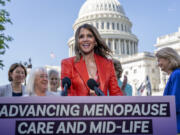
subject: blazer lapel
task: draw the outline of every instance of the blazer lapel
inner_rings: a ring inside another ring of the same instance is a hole
[[[80,61],[75,63],[75,67],[81,78],[84,82],[84,83],[87,88],[88,90],[89,88],[87,84],[87,82],[89,78],[86,66],[85,61],[86,60],[83,60],[82,56],[80,60]]]
[[[98,72],[99,79],[100,83],[100,89],[103,90],[105,86],[106,78],[106,72],[105,71],[107,70],[103,70],[107,67],[106,66],[104,62],[104,58],[102,58],[102,57],[95,54],[94,57],[95,59]]]
[[[12,96],[12,93],[13,91],[11,83],[8,85],[7,86],[7,90],[6,91],[8,95],[8,96]]]

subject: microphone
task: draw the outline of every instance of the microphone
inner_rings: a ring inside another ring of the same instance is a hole
[[[68,94],[68,89],[69,89],[71,85],[71,81],[68,77],[64,77],[62,80],[62,85],[64,89],[64,92],[63,90],[61,95],[63,96],[67,96]]]
[[[104,96],[106,95],[102,92],[103,91],[99,89],[98,86],[97,82],[93,79],[89,79],[87,82],[88,87],[93,90],[94,90],[97,96]]]

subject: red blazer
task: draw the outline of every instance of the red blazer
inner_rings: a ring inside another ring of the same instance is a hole
[[[89,76],[86,67],[85,60],[81,57],[80,61],[76,62],[74,61],[75,59],[75,57],[70,57],[72,58],[69,58],[62,60],[61,65],[61,80],[65,77],[66,77],[70,78],[71,82],[71,86],[68,92],[68,95],[71,96],[89,96],[89,92],[90,90],[88,86],[87,85],[87,81],[89,80]],[[112,60],[106,59],[96,54],[94,56],[98,72],[98,74],[100,85],[100,89],[105,93],[103,94],[107,95],[107,90],[109,90],[109,95],[123,95],[122,92],[119,87],[118,84],[115,72],[113,62],[112,64]]]

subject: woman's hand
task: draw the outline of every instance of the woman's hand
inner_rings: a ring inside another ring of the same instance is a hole
[[[95,96],[96,94],[94,93],[96,92],[90,89],[90,96]]]

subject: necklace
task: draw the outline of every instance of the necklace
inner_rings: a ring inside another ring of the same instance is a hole
[[[92,71],[88,71],[89,76],[90,78],[94,78],[95,79],[97,72],[97,70],[95,75]]]
[[[91,78],[96,79],[97,77],[96,78],[97,74],[97,69],[96,64],[94,59],[90,60],[92,59],[87,59],[89,60],[85,60],[86,66],[88,72],[89,78]]]

